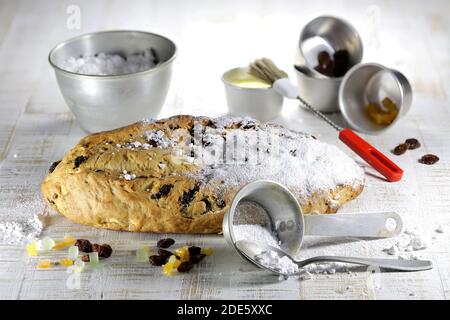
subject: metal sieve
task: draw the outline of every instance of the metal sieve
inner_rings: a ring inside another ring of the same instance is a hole
[[[401,233],[403,226],[402,219],[397,213],[391,212],[355,214],[323,215],[304,215],[297,199],[286,187],[276,182],[268,180],[257,180],[246,185],[239,190],[234,197],[229,209],[224,216],[223,225],[223,233],[227,243],[239,253],[244,259],[248,260],[242,253],[236,245],[237,239],[234,229],[235,225],[246,224],[258,224],[263,226],[273,233],[277,235],[281,248],[290,255],[295,256],[301,248],[304,236],[320,236],[374,238],[386,238],[395,236]],[[245,218],[238,216],[244,213],[238,208],[239,206],[251,204],[261,208],[259,217]]]

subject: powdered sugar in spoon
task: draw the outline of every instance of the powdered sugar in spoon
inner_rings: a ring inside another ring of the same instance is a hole
[[[261,268],[283,276],[291,276],[299,273],[286,273],[281,269],[262,262],[258,257],[263,253],[272,251],[276,253],[280,259],[284,257],[287,257],[300,268],[313,263],[328,262],[337,262],[354,264],[383,269],[397,271],[422,271],[432,269],[432,262],[424,260],[406,260],[394,259],[374,258],[356,257],[334,256],[318,256],[303,260],[300,261],[295,259],[287,253],[282,250],[269,245],[265,245],[261,243],[257,243],[245,240],[240,240],[235,243],[238,250],[252,263]]]

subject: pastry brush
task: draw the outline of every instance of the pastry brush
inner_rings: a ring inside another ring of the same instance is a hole
[[[330,125],[339,132],[339,139],[377,171],[386,178],[389,182],[393,182],[401,180],[404,171],[399,167],[385,155],[359,136],[349,128],[343,128],[339,126],[319,111],[312,106],[299,95],[297,87],[292,84],[288,78],[287,73],[279,69],[269,58],[262,58],[254,61],[249,67],[249,73],[271,84],[276,91],[283,96],[290,99],[296,99],[311,111]]]

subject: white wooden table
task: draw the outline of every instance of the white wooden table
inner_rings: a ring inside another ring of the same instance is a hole
[[[433,260],[434,270],[417,273],[394,273],[372,274],[365,271],[316,276],[314,280],[302,281],[295,279],[284,281],[251,268],[229,249],[221,236],[175,236],[177,241],[212,247],[216,253],[189,274],[167,278],[162,276],[160,269],[133,262],[134,250],[144,244],[154,244],[160,235],[106,231],[78,225],[52,213],[44,230],[45,235],[60,238],[67,234],[111,244],[115,253],[99,270],[82,273],[80,290],[69,290],[66,285],[67,275],[63,269],[36,270],[37,259],[28,258],[24,252],[24,246],[0,245],[0,299],[93,299],[140,298],[203,299],[227,298],[244,299],[329,299],[333,298],[380,299],[450,298],[450,106],[450,37],[450,1],[341,1],[148,1],[0,1],[0,221],[8,221],[38,213],[50,213],[40,200],[39,186],[51,162],[58,159],[84,134],[62,99],[47,59],[48,51],[58,42],[79,34],[98,30],[123,28],[149,30],[166,35],[175,41],[180,50],[169,95],[160,117],[183,113],[215,116],[225,113],[226,109],[220,76],[225,69],[242,65],[259,56],[269,56],[285,69],[291,68],[297,39],[302,26],[317,15],[332,14],[347,18],[360,32],[365,44],[365,61],[376,61],[401,70],[411,81],[415,93],[411,111],[395,128],[380,136],[366,138],[385,153],[406,138],[415,137],[421,141],[423,147],[395,159],[406,172],[402,182],[390,184],[367,174],[367,186],[361,196],[341,209],[346,212],[367,212],[395,210],[401,214],[409,228],[418,229],[428,243],[428,248],[416,254]],[[303,256],[322,253],[384,256],[385,240],[365,241],[310,240]],[[338,144],[334,131],[292,102],[285,101],[283,116],[276,120],[292,128],[314,133],[323,141]],[[68,29],[66,8],[71,4],[78,5],[81,10],[81,29]],[[435,153],[442,159],[434,166],[421,165],[416,161],[424,153]],[[437,235],[434,231],[438,225],[443,225],[447,232]]]

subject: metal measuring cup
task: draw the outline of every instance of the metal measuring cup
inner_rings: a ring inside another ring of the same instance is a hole
[[[319,72],[315,67],[319,64],[318,60],[318,56],[321,51],[325,51],[331,55],[340,50],[345,50],[348,54],[348,69],[361,62],[363,55],[363,45],[360,37],[357,31],[351,24],[344,20],[336,17],[328,16],[319,16],[306,24],[301,32],[296,52],[296,61],[294,70],[297,80],[297,84],[300,93],[304,99],[313,105],[321,112],[334,112],[339,111],[338,100],[338,95],[343,76],[337,77],[330,77]]]
[[[349,70],[343,79],[339,91],[339,108],[344,118],[350,127],[357,131],[370,134],[379,134],[391,127],[402,117],[409,111],[412,103],[412,89],[410,84],[406,77],[400,72],[376,63],[365,63],[355,66]],[[366,106],[372,102],[380,102],[387,97],[392,100],[398,109],[398,113],[393,122],[388,125],[378,125],[371,121],[367,115]]]
[[[233,226],[245,223],[252,224],[247,220],[237,216],[239,206],[250,202],[261,208],[262,217],[257,218],[258,222],[263,221],[268,230],[277,235],[281,248],[291,256],[295,256],[300,249],[305,235],[354,237],[369,238],[384,238],[396,236],[401,233],[403,226],[401,217],[394,212],[378,213],[354,214],[324,215],[304,215],[296,198],[286,187],[276,182],[268,180],[257,180],[246,185],[239,190],[234,197],[229,209],[224,216],[223,225],[223,234],[228,244],[234,249],[247,261],[253,262],[244,255],[236,245],[237,239]]]
[[[318,54],[322,51],[326,51],[331,55],[340,50],[344,50],[348,52],[349,58],[349,68],[361,62],[363,55],[363,45],[358,32],[350,23],[340,18],[332,16],[319,16],[306,24],[303,28],[300,35],[296,55],[296,64],[305,70],[307,75],[322,79],[329,79],[330,77],[319,72],[315,68],[318,64]]]

